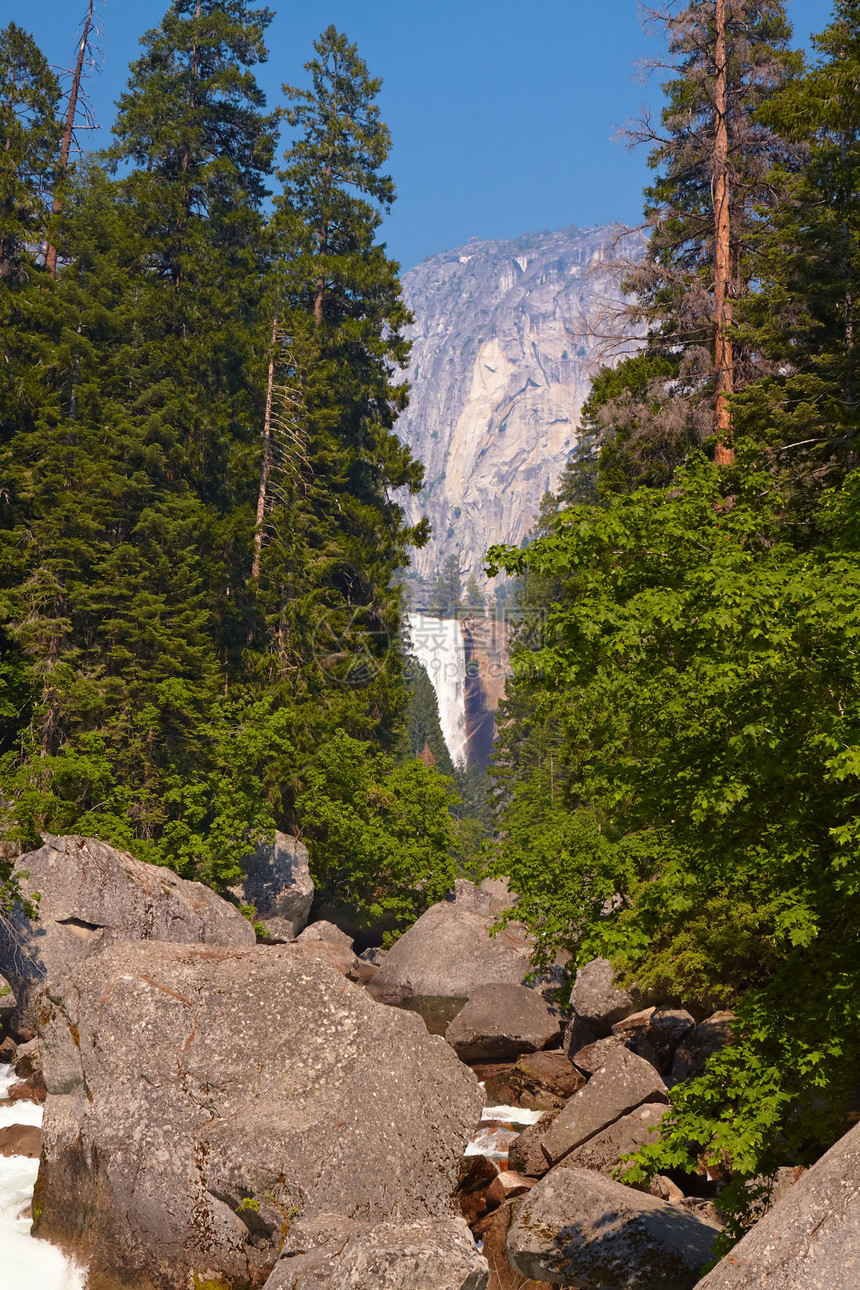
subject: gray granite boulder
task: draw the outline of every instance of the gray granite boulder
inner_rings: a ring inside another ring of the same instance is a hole
[[[571,1097],[562,1109],[549,1131],[541,1139],[542,1148],[549,1162],[554,1165],[587,1140],[645,1103],[668,1103],[667,1089],[659,1074],[649,1062],[622,1047],[611,1052],[605,1063],[582,1089]]]
[[[782,1198],[699,1284],[697,1290],[855,1290],[860,1282],[860,1124],[838,1141],[821,1159],[800,1177]]]
[[[540,1178],[549,1170],[549,1164],[541,1147],[541,1139],[548,1131],[557,1116],[557,1112],[547,1112],[538,1122],[527,1127],[510,1145],[508,1152],[508,1164],[510,1168],[526,1176]]]
[[[610,962],[603,958],[597,958],[578,969],[571,995],[571,1005],[576,1015],[605,1035],[615,1023],[640,1010],[642,1002],[631,992],[616,985],[614,971]]]
[[[524,1053],[534,1053],[559,1038],[560,1026],[558,1013],[553,1011],[536,992],[518,984],[496,982],[481,986],[474,990],[462,1010],[446,1029],[445,1038],[463,1062],[493,1062],[511,1060]]]
[[[533,1187],[522,1202],[507,1236],[507,1254],[512,1267],[523,1276],[581,1290],[693,1290],[702,1267],[711,1259],[716,1230],[677,1206],[624,1186],[588,1169],[554,1169]]]
[[[263,842],[239,863],[246,873],[244,879],[230,890],[244,904],[253,905],[258,919],[267,925],[271,922],[271,931],[279,935],[298,935],[306,925],[314,898],[314,884],[310,874],[308,850],[296,837],[277,831],[272,842]]]
[[[237,950],[138,942],[111,947],[77,967],[75,977],[51,987],[42,998],[42,1058],[48,1094],[44,1123],[45,1145],[37,1188],[37,1232],[77,1255],[101,1290],[151,1282],[161,1290],[184,1290],[195,1281],[217,1281],[221,1290],[260,1284],[275,1266],[286,1233],[297,1216],[309,1220],[328,1213],[366,1225],[396,1219],[401,1223],[449,1218],[461,1154],[482,1109],[478,1082],[442,1039],[429,1036],[419,1017],[378,1005],[334,969],[292,945]]]
[[[370,1226],[352,1225],[351,1231],[346,1227],[325,1226],[308,1240],[301,1237],[287,1244],[284,1254],[265,1284],[265,1290],[486,1290],[490,1271],[463,1219],[448,1218],[428,1221],[388,1222]],[[298,1244],[301,1253],[290,1252]]]
[[[250,946],[256,942],[253,928],[237,909],[204,885],[184,880],[167,868],[147,864],[94,838],[45,836],[44,846],[16,860],[14,870],[25,898],[39,892],[38,920],[30,921],[18,905],[7,921],[0,921],[0,968],[13,986],[19,1000],[11,1026],[20,1030],[35,1025],[35,999],[43,984],[73,972],[96,953],[117,942],[134,940],[203,943],[221,946]]]
[[[637,1107],[635,1111],[623,1116],[577,1147],[561,1160],[557,1168],[578,1167],[594,1170],[611,1175],[619,1165],[622,1157],[637,1150],[644,1145],[656,1141],[656,1130],[667,1108],[664,1102],[651,1102]]]
[[[603,1066],[611,1053],[626,1046],[625,1039],[619,1035],[611,1035],[598,1039],[575,1052],[570,1058],[571,1063],[586,1077],[591,1077]]]
[[[405,1006],[421,1013],[430,1027],[441,1034],[477,987],[496,983],[521,984],[530,969],[530,944],[520,932],[508,928],[490,936],[493,918],[472,912],[458,903],[442,901],[428,909],[391,948],[382,966],[367,987],[373,998],[385,1003]]]

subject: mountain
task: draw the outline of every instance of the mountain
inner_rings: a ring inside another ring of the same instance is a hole
[[[403,276],[404,295],[417,320],[409,332],[413,345],[408,377],[412,386],[411,402],[396,430],[426,467],[424,491],[406,503],[411,523],[426,513],[434,529],[429,546],[415,553],[408,577],[418,584],[413,599],[421,604],[427,587],[447,556],[458,554],[462,575],[481,574],[482,555],[493,541],[520,542],[530,529],[543,494],[555,484],[576,443],[581,408],[600,360],[608,308],[620,299],[620,291],[602,265],[616,254],[617,228],[610,226],[581,230],[574,228],[526,235],[511,241],[470,240],[465,246],[429,258]]]

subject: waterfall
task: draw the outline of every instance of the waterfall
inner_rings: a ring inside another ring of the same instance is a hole
[[[83,1290],[85,1275],[55,1247],[30,1235],[31,1219],[20,1216],[31,1200],[40,1162],[22,1156],[0,1157],[0,1263],[4,1276],[4,1284],[14,1287],[31,1287],[40,1290]],[[14,1124],[41,1125],[42,1107],[30,1102],[3,1103],[2,1099],[16,1077],[9,1067],[0,1067],[0,1128]]]
[[[466,667],[465,644],[460,622],[455,619],[441,619],[418,613],[409,613],[407,617],[412,643],[412,650],[427,672],[436,694],[442,732],[454,765],[465,764],[467,755],[467,735],[465,701]]]

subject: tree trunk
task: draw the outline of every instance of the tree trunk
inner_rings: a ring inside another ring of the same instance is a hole
[[[714,209],[715,217],[715,269],[714,302],[717,446],[715,459],[718,464],[730,464],[734,458],[729,397],[733,391],[733,377],[731,276],[730,197],[728,139],[727,53],[725,0],[715,0],[715,58],[716,66],[715,89]]]
[[[93,24],[93,12],[95,0],[89,0],[88,9],[71,84],[64,131],[62,138],[59,162],[60,174],[54,193],[52,207],[52,216],[58,215],[61,209],[61,202],[59,189],[68,168],[68,163],[83,70],[90,34]],[[56,279],[57,267],[57,248],[50,242],[46,245],[45,264],[52,278]]]
[[[263,532],[267,495],[268,478],[270,473],[272,452],[272,419],[273,385],[275,358],[275,347],[277,338],[278,320],[277,312],[274,318],[271,341],[271,351],[268,372],[267,390],[263,432],[263,456],[259,486],[254,543],[254,553],[252,565],[252,580],[257,581],[259,577]]]

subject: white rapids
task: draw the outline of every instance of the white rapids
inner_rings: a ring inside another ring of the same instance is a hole
[[[30,1235],[31,1219],[20,1216],[30,1203],[38,1171],[39,1161],[20,1156],[0,1157],[0,1264],[3,1285],[18,1290],[84,1290],[84,1274],[55,1247]],[[9,1088],[17,1080],[11,1067],[0,1066],[0,1128],[16,1124],[41,1126],[42,1107],[32,1102],[5,1103],[4,1099]]]
[[[465,765],[467,756],[467,741],[465,699],[466,665],[465,643],[460,622],[455,619],[441,619],[419,613],[409,613],[407,619],[414,653],[427,672],[436,694],[441,728],[448,749],[455,766]]]

